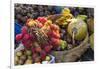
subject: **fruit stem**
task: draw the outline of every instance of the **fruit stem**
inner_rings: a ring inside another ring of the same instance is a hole
[[[73,44],[72,42],[73,46],[75,45],[75,39],[74,41],[75,36],[75,32],[73,30],[72,36],[72,40]]]

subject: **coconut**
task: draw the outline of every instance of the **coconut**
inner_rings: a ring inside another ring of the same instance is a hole
[[[76,20],[71,22],[68,26],[68,29],[67,30],[70,36],[73,38],[73,34],[74,35],[74,39],[77,40],[82,40],[86,37],[87,33],[87,24],[81,19],[76,19]]]

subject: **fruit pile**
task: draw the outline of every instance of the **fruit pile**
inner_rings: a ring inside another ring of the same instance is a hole
[[[41,60],[40,60],[41,57],[37,53],[34,53],[34,55],[31,50],[21,50],[21,51],[16,52],[16,55],[14,59],[15,60],[15,65],[23,65],[23,64],[33,64],[33,63],[37,63],[40,64],[41,63]],[[46,57],[42,63],[46,62],[49,63],[49,62],[51,59],[50,55],[47,55]],[[44,55],[41,53],[41,55]],[[33,54],[33,55],[32,55]]]
[[[56,13],[56,14],[60,12],[61,9],[60,8],[56,9],[59,11],[56,11],[55,7],[57,6],[53,6],[41,5],[43,6],[39,5],[35,5],[29,4],[31,5],[25,4],[17,4],[16,2],[15,6],[15,10],[14,8],[15,12],[15,19],[19,21],[18,22],[22,25],[24,25],[27,19],[31,18],[35,19],[40,16],[43,16],[52,15]]]
[[[21,33],[16,35],[16,41],[23,44],[26,50],[31,50],[33,55],[34,57],[33,57],[33,60],[37,60],[35,59],[34,58],[37,58],[34,56],[36,53],[39,57],[38,59],[41,60],[40,62],[44,60],[45,60],[47,54],[48,55],[51,51],[52,50],[57,50],[57,49],[60,45],[62,43],[62,46],[65,47],[64,44],[65,43],[67,42],[63,42],[64,41],[60,39],[60,35],[59,26],[58,27],[55,23],[54,25],[51,20],[47,20],[47,18],[45,17],[38,17],[36,20],[32,19],[28,19],[25,26],[22,27],[21,32]]]
[[[21,33],[16,35],[16,42],[20,44],[23,44],[24,48],[24,49],[15,53],[15,65],[31,64],[38,63],[45,63],[46,60],[47,64],[52,58],[50,56],[53,51],[68,51],[74,48],[79,46],[86,37],[88,35],[89,35],[89,39],[87,43],[91,46],[88,47],[92,49],[93,52],[94,41],[92,40],[94,40],[93,36],[94,32],[94,20],[93,16],[90,15],[86,15],[89,13],[83,13],[79,12],[77,15],[73,13],[73,11],[78,9],[73,8],[75,9],[73,10],[71,7],[70,9],[68,8],[63,7],[63,8],[60,14],[56,14],[52,13],[53,11],[49,14],[46,14],[42,13],[43,10],[43,6],[38,6],[38,8],[37,9],[37,5],[22,5],[16,4],[15,11],[15,20],[17,19],[19,21],[24,17],[19,17],[22,16],[22,15],[26,17],[27,16],[28,18],[23,20],[26,20],[22,22],[24,23],[24,24],[21,29]],[[44,6],[45,8],[44,7],[45,11],[47,9],[51,10],[50,9],[54,7]],[[34,11],[38,14],[38,16],[32,13]],[[37,11],[40,12],[42,12],[40,13],[37,13]],[[82,11],[84,8],[80,10]],[[42,16],[41,13],[44,14]],[[29,12],[31,13],[30,15]],[[35,10],[33,10],[34,8]],[[92,12],[91,14],[93,14]],[[82,53],[81,55],[83,55]],[[61,60],[60,58],[59,60]],[[20,15],[17,15],[18,14]],[[53,14],[55,15],[52,15]],[[28,16],[29,15],[29,18]],[[30,17],[31,16],[33,17]]]

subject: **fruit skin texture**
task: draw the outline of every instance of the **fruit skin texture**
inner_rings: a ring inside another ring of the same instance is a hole
[[[55,24],[51,24],[50,26],[51,30],[59,30],[59,26],[58,26]]]
[[[23,37],[23,35],[21,34],[17,34],[16,37],[16,41],[20,41]]]
[[[30,35],[29,34],[25,34],[23,38],[25,40],[26,40],[30,39]]]
[[[20,51],[16,52],[16,56],[20,57],[21,55],[22,57],[22,53],[23,52]]]
[[[41,60],[45,60],[46,56],[46,52],[42,50],[40,53]]]
[[[48,20],[44,17],[38,17],[37,20],[41,23],[43,24]]]
[[[47,33],[50,38],[55,37],[53,38],[58,38],[59,39],[60,38],[60,34],[55,31],[51,31]]]
[[[32,19],[28,19],[26,23],[27,26],[31,27],[37,24],[35,20]]]
[[[94,33],[94,19],[92,17],[88,19],[87,22],[89,31],[91,34]]]
[[[60,44],[60,39],[52,38],[51,39],[50,44],[52,44],[54,46],[59,46]]]
[[[68,27],[67,32],[68,30],[69,36],[70,34],[73,38],[73,31],[75,34],[74,33],[75,38],[73,39],[80,40],[81,40],[85,38],[87,33],[87,27],[86,23],[82,20],[81,19],[77,19],[76,21],[69,24]]]
[[[41,52],[42,50],[40,46],[39,46],[35,48],[36,53],[37,52]]]
[[[24,34],[25,34],[29,31],[26,30],[29,29],[25,26],[24,25],[21,29],[21,33]]]
[[[62,40],[60,40],[60,45],[61,49],[63,49],[64,50],[68,45],[66,41]]]
[[[24,61],[26,60],[26,55],[23,55],[19,58]]]
[[[25,63],[26,64],[32,64],[34,62],[30,59],[27,59]]]
[[[44,51],[45,49],[46,53],[49,53],[51,50],[51,46],[47,45],[49,46],[45,46]]]
[[[46,56],[46,60],[45,58],[46,61],[50,61],[51,57],[50,59],[50,56]]]
[[[28,40],[29,41],[25,41],[23,40],[22,42],[25,48],[27,49],[31,49],[32,45],[32,41]]]
[[[31,50],[26,50],[26,54],[27,56],[31,56],[32,54]]]
[[[19,61],[19,57],[17,56],[15,56],[14,59],[15,62],[18,62]]]
[[[23,65],[24,63],[24,61],[23,60],[19,60],[18,63],[19,65]]]
[[[93,33],[90,37],[90,44],[92,49],[94,49],[94,35]]]

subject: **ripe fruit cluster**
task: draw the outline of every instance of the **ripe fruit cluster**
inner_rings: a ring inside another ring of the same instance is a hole
[[[32,64],[33,63],[32,56],[32,52],[29,50],[22,50],[15,53],[16,54],[14,58],[14,61],[15,65],[19,65],[28,64]]]
[[[41,5],[43,6],[38,5],[34,5],[30,4],[31,5],[27,4],[17,4],[19,3],[15,4],[15,9],[14,7],[15,13],[15,19],[19,21],[17,22],[23,25],[25,24],[26,20],[30,18],[35,19],[40,16],[45,16],[53,14],[57,13],[56,12],[56,11],[53,6]]]
[[[32,19],[28,19],[25,26],[22,27],[21,32],[21,33],[16,35],[16,40],[17,42],[21,42],[24,46],[26,50],[31,50],[32,52],[32,61],[39,62],[40,62],[46,59],[46,55],[48,55],[51,51],[52,49],[56,49],[60,44],[60,39],[59,26],[56,26],[58,25],[51,23],[53,22],[49,20],[48,21],[46,17],[38,17],[36,20]]]
[[[21,26],[23,26],[21,29],[21,33],[16,35],[16,43],[23,44],[24,48],[25,49],[17,52],[15,50],[15,65],[31,64],[34,63],[44,63],[42,64],[49,63],[53,63],[48,61],[52,61],[53,59],[52,57],[53,53],[56,54],[55,56],[56,60],[55,58],[56,63],[58,61],[57,58],[59,57],[59,53],[57,57],[57,54],[55,52],[55,51],[60,52],[62,52],[73,49],[74,48],[80,46],[80,45],[86,37],[87,33],[90,37],[89,42],[86,42],[91,44],[88,44],[92,46],[90,46],[93,50],[93,42],[94,24],[94,19],[92,16],[90,19],[91,12],[86,9],[82,8],[74,8],[72,7],[68,8],[62,7],[62,12],[58,14],[53,15],[48,13],[49,14],[44,14],[43,11],[44,13],[46,9],[52,9],[52,7],[35,5],[30,5],[22,4],[24,5],[19,4],[15,4],[15,20],[18,20],[19,23],[25,23]],[[50,13],[52,13],[53,10],[51,10]],[[87,12],[83,12],[86,10],[87,10]],[[87,13],[88,11],[89,15],[87,15]],[[74,55],[73,53],[70,54]],[[77,10],[76,11],[76,12],[73,11]],[[71,56],[67,57],[70,58],[70,57]],[[63,60],[61,59],[60,59],[58,60]],[[19,46],[21,47],[20,44]],[[17,50],[19,49],[18,47]],[[86,45],[85,43],[84,45]],[[66,55],[65,53],[64,55]],[[82,11],[79,11],[80,10]]]
[[[45,54],[46,56],[45,52],[42,51],[40,54],[36,53],[33,54],[32,50],[28,50],[24,49],[24,50],[19,51],[14,54],[16,54],[14,58],[14,61],[15,65],[19,65],[28,64],[38,63],[42,63],[42,58],[44,61],[48,61],[49,62],[51,58],[51,57],[47,55],[46,57]],[[44,58],[45,55],[45,60]],[[39,55],[40,55],[40,56],[39,57]]]

